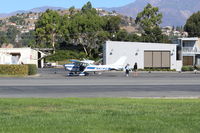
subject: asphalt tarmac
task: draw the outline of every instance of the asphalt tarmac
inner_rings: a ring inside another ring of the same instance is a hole
[[[124,72],[106,72],[101,74],[97,73],[96,74],[92,73],[88,77],[83,76],[83,77],[76,76],[68,77],[66,72],[62,69],[39,69],[39,75],[37,76],[22,78],[0,78],[0,97],[7,97],[16,98],[21,97],[46,98],[50,97],[54,98],[61,97],[134,97],[138,98],[142,97],[166,98],[164,97],[175,98],[200,98],[200,74],[189,73],[167,72],[154,72],[150,73],[146,72],[140,72],[138,77],[134,77],[132,73],[127,78],[124,74]]]

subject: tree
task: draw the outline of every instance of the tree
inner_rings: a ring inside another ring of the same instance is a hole
[[[75,12],[75,7],[73,6],[69,8],[70,16],[73,16],[74,15],[76,11]]]
[[[4,25],[6,23],[2,20],[0,20],[0,27]]]
[[[98,39],[101,38],[105,38],[106,35],[104,31],[103,33],[103,28],[105,24],[103,18],[99,16],[97,12],[96,13],[96,9],[92,8],[92,6],[90,2],[89,2],[83,6],[80,12],[76,13],[75,15],[70,17],[69,32],[71,42],[77,45],[78,45],[82,46],[84,51],[88,57],[91,57],[97,53],[100,46],[100,44],[99,43],[103,41]]]
[[[57,40],[58,35],[59,37],[60,20],[61,18],[59,14],[55,11],[51,10],[48,10],[44,13],[43,13],[39,19],[36,24],[36,30],[37,42],[40,46],[47,47],[51,47],[55,49],[56,42]]]
[[[120,29],[121,18],[118,16],[106,16],[105,15],[104,20],[106,23],[104,27],[104,30],[109,32],[110,33],[117,33]]]
[[[59,37],[59,42],[61,43],[65,42],[63,43],[67,43],[68,42],[70,38],[69,29],[70,23],[70,19],[74,19],[69,16],[73,16],[73,14],[69,14],[71,15],[65,15],[61,17],[61,23],[60,32],[59,30],[61,37],[60,39]]]
[[[114,40],[119,41],[129,41],[128,38],[129,35],[127,31],[125,30],[121,30],[116,34],[116,38],[115,36]]]
[[[34,48],[36,47],[35,35],[35,31],[29,31],[31,32],[21,34],[21,42],[22,46],[26,46]]]
[[[141,37],[134,33],[130,33],[128,36],[128,41],[133,42],[140,42],[141,41]]]
[[[16,38],[19,33],[20,33],[18,29],[17,28],[13,26],[9,26],[7,30],[7,36],[8,42],[12,44],[16,44]]]
[[[145,30],[146,34],[143,34],[141,38],[141,41],[145,42],[149,42],[162,43],[171,43],[167,36],[162,34],[162,32],[160,28],[158,27],[154,27],[156,28],[150,29],[150,28]]]
[[[100,52],[102,48],[102,44],[104,44],[106,40],[112,40],[114,35],[118,33],[120,30],[121,17],[117,16],[105,16],[103,17],[99,15],[95,8],[93,8],[91,2],[87,2],[80,10],[75,10],[74,6],[69,9],[69,14],[65,14],[64,16],[59,15],[56,11],[47,10],[45,13],[43,13],[36,24],[36,30],[35,30],[37,46],[42,47],[50,47],[62,49],[62,48],[69,49],[75,49],[78,51],[84,51],[87,56],[92,58],[97,57]],[[131,36],[128,37],[130,40]]]
[[[187,21],[184,27],[184,29],[187,33],[188,31],[189,36],[192,37],[200,37],[200,11],[196,13],[195,13],[192,15],[190,17]]]
[[[148,4],[144,9],[142,12],[138,13],[137,17],[136,18],[136,24],[138,24],[145,30],[147,28],[153,29],[154,28],[160,26],[158,25],[162,23],[162,13],[159,13],[159,8],[155,7],[154,7],[150,4]]]
[[[5,44],[3,43],[8,43],[8,41],[7,37],[6,32],[2,31],[0,31],[0,45]]]
[[[116,36],[112,39],[115,41],[125,41],[132,42],[136,42],[140,41],[140,37],[137,35],[133,33],[128,33],[126,30],[122,29],[124,30],[119,30],[116,34]]]
[[[142,38],[141,40],[145,42],[149,42],[164,43],[169,42],[167,36],[163,35],[162,34],[161,28],[158,26],[161,24],[162,20],[162,15],[163,14],[159,13],[159,8],[155,7],[154,8],[151,4],[147,4],[147,5],[142,12],[138,13],[137,17],[136,18],[136,24],[139,24],[142,29],[143,29],[143,33],[141,38]]]
[[[18,25],[24,25],[25,23],[25,22],[24,18],[19,16],[19,15],[15,16],[11,16],[9,19],[10,22],[15,23]]]
[[[91,2],[87,2],[82,8],[81,11],[84,13],[91,12],[93,10],[94,11],[96,9],[93,9]]]

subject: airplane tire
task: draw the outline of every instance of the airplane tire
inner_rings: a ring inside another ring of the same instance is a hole
[[[73,73],[68,73],[67,76],[73,76],[75,74]]]
[[[90,76],[88,75],[90,74],[85,72],[85,76]]]

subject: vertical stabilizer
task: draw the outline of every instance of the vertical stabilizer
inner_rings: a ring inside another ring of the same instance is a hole
[[[127,58],[126,56],[124,56],[120,57],[114,64],[111,65],[118,66],[123,66]]]

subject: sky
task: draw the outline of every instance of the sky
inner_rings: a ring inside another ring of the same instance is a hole
[[[88,0],[1,0],[0,5],[0,13],[8,13],[19,10],[27,10],[38,7],[47,6],[61,7],[68,8],[72,6],[76,6],[74,7],[79,8],[81,7],[86,3],[90,0]],[[91,0],[89,1],[92,3],[93,7],[117,7],[125,5],[135,1],[136,0]]]

